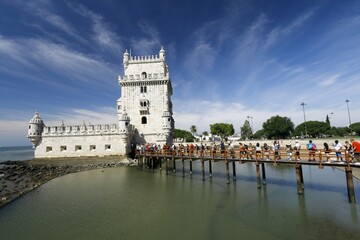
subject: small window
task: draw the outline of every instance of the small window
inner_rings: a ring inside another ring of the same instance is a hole
[[[90,151],[95,151],[96,149],[96,145],[90,145]]]
[[[147,124],[147,118],[145,116],[141,118],[141,123],[143,124]]]
[[[52,147],[51,146],[47,146],[46,148],[46,152],[52,152]]]
[[[141,94],[142,93],[146,93],[147,91],[147,87],[145,86],[141,86],[140,89]]]
[[[105,150],[110,150],[111,149],[111,145],[110,144],[106,144],[108,145],[105,145]]]
[[[31,125],[29,125],[29,129],[31,129]]]
[[[143,72],[142,74],[142,78],[145,79],[147,78],[147,76],[146,72]]]
[[[67,150],[67,146],[61,146],[60,149],[60,151],[66,151]]]
[[[82,149],[81,145],[76,145],[75,147],[75,151],[81,151]]]

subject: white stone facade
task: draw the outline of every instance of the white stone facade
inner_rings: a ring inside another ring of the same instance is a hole
[[[72,126],[67,126],[63,124],[59,126],[46,126],[37,111],[29,123],[28,137],[35,149],[35,158],[94,156],[121,155],[128,154],[132,147],[138,144],[151,143],[164,143],[171,144],[174,126],[174,121],[172,115],[172,105],[171,100],[172,88],[168,70],[165,60],[165,52],[163,48],[159,51],[159,56],[150,56],[132,57],[126,51],[124,54],[124,76],[117,78],[121,87],[121,97],[117,102],[117,114],[119,118],[118,124],[88,125],[85,124]]]

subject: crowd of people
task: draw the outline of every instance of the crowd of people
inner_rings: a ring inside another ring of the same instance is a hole
[[[176,155],[189,155],[197,157],[201,156],[208,157],[222,157],[226,156],[235,158],[235,151],[239,154],[240,158],[248,159],[263,158],[269,160],[273,158],[276,160],[280,160],[285,151],[287,160],[301,160],[301,157],[304,157],[304,151],[308,151],[308,161],[317,161],[316,156],[322,155],[327,162],[331,163],[331,156],[335,156],[337,162],[343,162],[347,160],[354,162],[360,162],[360,142],[351,139],[343,144],[337,140],[332,143],[323,142],[323,146],[319,147],[310,139],[306,145],[307,146],[302,146],[298,140],[295,140],[295,144],[290,140],[283,144],[278,140],[273,141],[272,144],[263,143],[263,145],[257,142],[254,146],[252,143],[246,144],[239,142],[238,152],[237,152],[233,141],[229,141],[226,145],[222,140],[219,145],[214,142],[208,144],[206,143],[192,143],[182,144],[184,143],[172,144],[171,146],[155,144],[146,144],[137,146],[137,150],[141,153],[148,152],[154,153],[165,152]]]

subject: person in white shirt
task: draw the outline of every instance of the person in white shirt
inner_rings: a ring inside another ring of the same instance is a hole
[[[338,162],[340,161],[338,160],[343,161],[341,150],[342,148],[342,144],[337,140],[335,140],[334,148],[335,150],[337,161]]]

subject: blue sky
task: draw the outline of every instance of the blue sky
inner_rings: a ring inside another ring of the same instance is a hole
[[[197,125],[198,132],[209,131],[209,124],[219,122],[232,123],[237,133],[248,116],[252,116],[254,131],[259,130],[263,122],[275,115],[291,117],[295,125],[303,123],[303,112],[300,103],[305,102],[306,119],[324,121],[327,114],[331,117],[330,122],[335,126],[345,126],[349,123],[345,100],[348,98],[352,123],[360,121],[359,107],[360,73],[360,1],[305,1],[286,0],[272,1],[244,0],[234,1],[206,0],[201,1],[185,0],[180,1],[170,0],[102,0],[36,0],[0,0],[0,146],[30,145],[26,138],[28,121],[38,109],[46,125],[58,125],[63,119],[66,124],[80,124],[84,121],[94,123],[116,123],[115,102],[121,95],[116,76],[123,75],[122,56],[126,49],[131,49],[133,55],[155,55],[164,46],[174,90],[173,101],[176,128],[189,130],[191,125]]]

